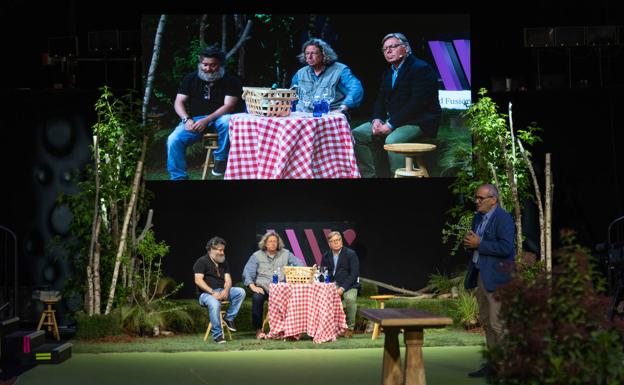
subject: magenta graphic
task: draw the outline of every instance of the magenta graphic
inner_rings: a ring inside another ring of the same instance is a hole
[[[470,40],[453,40],[453,42],[441,41],[429,41],[428,43],[437,67],[443,82],[445,90],[463,90],[470,89]]]
[[[346,246],[352,245],[357,238],[357,234],[354,224],[342,222],[316,222],[314,223],[272,223],[258,224],[257,229],[259,237],[267,231],[273,231],[279,234],[285,242],[287,248],[299,259],[303,262],[305,266],[310,266],[314,264],[321,266],[322,254],[329,249],[326,239],[327,235],[332,231],[337,231],[341,232]]]

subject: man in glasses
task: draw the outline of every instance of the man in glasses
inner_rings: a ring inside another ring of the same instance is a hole
[[[312,112],[311,103],[316,96],[320,99],[324,98],[328,100],[330,111],[338,110],[343,113],[349,118],[348,111],[359,106],[363,98],[363,89],[360,81],[352,72],[348,66],[337,61],[338,56],[332,47],[322,39],[314,38],[305,42],[302,46],[302,52],[298,56],[299,61],[306,65],[295,73],[291,82],[291,87],[297,86],[299,98],[303,99],[296,105],[297,111]]]
[[[407,38],[401,33],[390,33],[382,39],[382,54],[390,66],[383,74],[371,121],[363,124],[353,130],[356,156],[362,177],[392,177],[397,169],[405,165],[405,156],[386,151],[382,148],[384,144],[415,142],[420,136],[435,137],[440,122],[441,110],[438,97],[438,76],[435,70],[426,62],[414,56]]]
[[[464,283],[466,289],[477,288],[476,295],[479,308],[479,317],[486,334],[486,347],[491,348],[500,342],[503,334],[503,326],[499,318],[499,314],[501,303],[493,296],[496,288],[510,281],[515,252],[515,226],[511,215],[499,206],[499,194],[497,188],[490,184],[484,184],[478,188],[475,197],[475,203],[477,212],[472,223],[472,228],[465,236],[463,242],[471,257]],[[478,370],[469,374],[470,377],[482,377],[488,375],[491,370],[489,366],[485,365]]]
[[[322,266],[327,266],[330,282],[334,282],[338,288],[337,293],[343,298],[343,305],[346,309],[346,321],[348,328],[344,333],[345,337],[351,338],[355,323],[357,308],[357,295],[360,287],[359,280],[359,260],[355,251],[347,247],[343,246],[343,241],[341,233],[337,231],[331,231],[327,237],[329,249],[322,257]]]
[[[202,138],[204,132],[216,132],[218,136],[218,149],[214,151],[215,165],[211,171],[214,176],[224,175],[229,149],[229,121],[230,115],[235,109],[242,93],[242,87],[239,79],[232,75],[226,74],[223,67],[226,57],[221,49],[214,47],[207,47],[200,51],[196,70],[186,75],[181,82],[174,104],[175,112],[181,119],[179,124],[169,136],[167,140],[167,167],[171,180],[179,180],[188,179],[186,168],[186,148]]]

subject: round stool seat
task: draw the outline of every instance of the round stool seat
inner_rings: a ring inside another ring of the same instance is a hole
[[[437,147],[436,145],[424,143],[397,143],[393,144],[387,144],[383,146],[385,150],[397,153],[405,156],[406,164],[406,168],[400,168],[395,171],[395,177],[429,177],[428,171],[421,158],[422,155],[428,152],[434,151]],[[419,168],[414,168],[413,164],[415,160]]]

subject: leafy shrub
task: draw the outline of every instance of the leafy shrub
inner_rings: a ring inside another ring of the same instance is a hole
[[[97,315],[89,316],[81,310],[74,315],[77,322],[77,328],[75,338],[80,339],[94,339],[123,334],[122,331],[120,314],[114,311],[107,315]]]
[[[450,277],[446,275],[438,273],[429,275],[429,280],[428,284],[432,289],[433,292],[440,294],[451,293],[453,287],[459,288],[463,287],[463,281],[465,273],[457,273],[454,277]]]
[[[509,284],[497,291],[502,303],[501,316],[508,330],[499,345],[486,351],[486,357],[497,373],[487,381],[498,384],[548,384],[585,385],[589,384],[612,385],[624,383],[624,326],[621,320],[610,321],[607,312],[610,300],[606,296],[598,294],[592,282],[592,267],[588,260],[589,250],[574,244],[574,233],[561,233],[564,246],[555,253],[557,263],[553,269],[551,278],[544,272],[537,272],[534,277],[517,273]]]
[[[472,291],[460,291],[457,299],[453,303],[450,314],[454,321],[462,325],[466,328],[474,327],[478,325],[479,307],[476,298]]]

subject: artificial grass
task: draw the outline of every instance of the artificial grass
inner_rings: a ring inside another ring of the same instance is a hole
[[[371,340],[371,334],[354,334],[352,339],[339,338],[335,341],[318,344],[312,342],[310,337],[305,336],[299,341],[265,340],[256,340],[254,332],[238,332],[233,334],[233,339],[224,344],[215,344],[210,337],[205,343],[203,334],[180,335],[168,337],[123,339],[106,342],[95,340],[78,340],[72,341],[74,353],[148,352],[177,352],[200,351],[232,351],[255,350],[278,350],[309,349],[314,350],[376,348],[382,348],[384,341],[383,334],[375,340]],[[470,333],[454,328],[432,329],[425,330],[424,346],[428,347],[451,346],[479,346],[484,344],[484,337],[477,333]],[[398,336],[402,344],[403,337]]]
[[[379,348],[349,350],[304,350],[212,352],[158,353],[76,354],[69,360],[59,365],[40,365],[21,375],[18,381],[19,385],[71,385],[75,384],[104,385],[148,384],[152,385],[171,384],[223,385],[242,384],[267,385],[287,384],[310,385],[321,383],[347,385],[378,385],[381,381],[383,349]],[[427,347],[423,348],[427,385],[485,385],[485,380],[468,378],[466,373],[478,367],[481,361],[481,347]],[[406,354],[402,348],[402,357]]]

